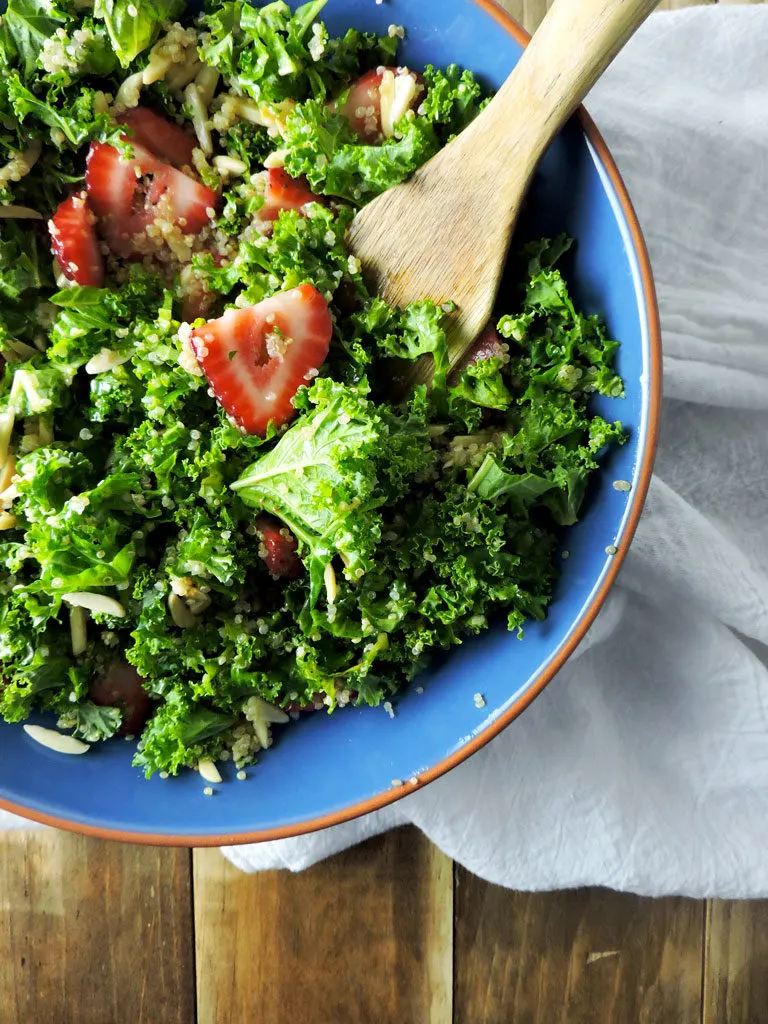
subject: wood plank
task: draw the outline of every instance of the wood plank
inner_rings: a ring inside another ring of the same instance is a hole
[[[0,842],[0,1019],[6,1024],[104,1024],[108,1021],[135,1024],[194,1024],[194,977],[189,852],[129,846],[49,830],[4,833]]]
[[[704,989],[702,1024],[764,1024],[768,1018],[768,900],[754,901],[725,901],[715,900],[708,903],[707,924],[705,944]]]
[[[522,894],[492,886],[457,868],[454,1003],[456,1021],[481,1024],[700,1024],[704,902],[674,898],[653,900],[597,889],[541,894]]]
[[[344,1024],[452,1024],[452,863],[414,829],[401,829],[370,841],[297,875],[273,871],[249,876],[238,871],[216,850],[194,851],[194,874],[198,1015],[199,1024],[225,1024],[257,1020],[277,1024]]]

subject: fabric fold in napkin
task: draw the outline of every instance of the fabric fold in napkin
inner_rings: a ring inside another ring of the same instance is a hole
[[[486,748],[445,777],[374,815],[311,836],[224,850],[233,863],[247,871],[278,867],[298,870],[373,834],[412,822],[451,857],[489,881],[528,891],[594,884],[645,894],[739,897],[768,895],[768,419],[768,7],[717,7],[654,14],[611,67],[587,103],[626,180],[648,242],[658,288],[665,352],[665,400],[661,444],[647,506],[618,584],[578,652],[524,715]]]

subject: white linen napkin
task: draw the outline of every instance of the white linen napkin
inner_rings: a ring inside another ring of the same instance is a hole
[[[411,821],[467,869],[492,882],[529,891],[596,883],[644,894],[738,897],[768,895],[768,666],[768,551],[768,7],[717,6],[654,14],[592,93],[588,104],[625,177],[648,241],[658,289],[665,347],[665,403],[661,446],[645,513],[618,584],[580,649],[526,713],[485,749],[433,785],[374,815],[309,836],[223,851],[243,871],[286,866],[295,871],[382,830]]]

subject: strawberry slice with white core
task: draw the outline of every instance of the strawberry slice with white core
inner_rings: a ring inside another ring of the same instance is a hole
[[[141,146],[157,157],[177,167],[191,166],[193,150],[196,142],[192,135],[175,123],[145,107],[136,107],[127,111],[119,118],[119,122],[126,125],[131,131],[130,140]]]
[[[133,159],[124,158],[115,147],[99,143],[92,143],[87,159],[86,182],[90,203],[100,219],[104,236],[115,253],[126,258],[136,252],[133,238],[141,233],[159,217],[168,218],[186,234],[197,234],[212,218],[218,204],[217,193],[161,160],[132,140]]]
[[[280,212],[284,210],[295,210],[301,213],[306,205],[313,202],[324,203],[324,199],[314,194],[304,178],[295,179],[290,176],[281,168],[271,168],[262,173],[265,181],[264,204],[259,210],[257,216],[262,222],[272,222],[276,220]]]
[[[137,198],[140,178],[155,171],[161,164],[155,157],[137,144],[133,143],[134,159],[124,159],[116,148],[102,143],[93,142],[86,159],[86,181],[89,203],[99,218],[101,231],[109,246],[117,255],[127,258],[134,254],[133,237],[146,229],[151,217],[139,217]]]
[[[79,285],[101,287],[104,282],[104,265],[95,230],[95,218],[87,203],[86,193],[82,192],[68,198],[60,204],[48,225],[52,251],[56,257],[65,277]]]
[[[161,163],[148,151],[133,142],[134,159],[124,159],[116,148],[99,142],[92,142],[86,160],[86,185],[90,204],[99,218],[113,217],[119,220],[127,220],[134,211],[134,199],[138,186],[138,180],[142,175],[152,173]]]
[[[332,321],[326,300],[313,286],[306,284],[270,297],[253,306],[229,309],[218,319],[210,321],[191,333],[192,347],[216,397],[226,411],[247,433],[264,436],[270,421],[279,426],[291,420],[295,414],[292,400],[298,389],[312,380],[327,356],[332,334]]]
[[[381,66],[366,73],[352,84],[347,98],[339,112],[345,117],[363,142],[376,144],[393,135],[395,125],[409,109],[413,108],[424,93],[424,85],[422,77],[406,68]]]

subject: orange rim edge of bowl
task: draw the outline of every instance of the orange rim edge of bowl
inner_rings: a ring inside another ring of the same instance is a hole
[[[616,578],[637,526],[650,482],[657,443],[661,402],[661,341],[659,316],[652,273],[646,246],[634,209],[620,174],[597,127],[582,106],[578,113],[584,132],[604,167],[618,198],[627,223],[640,270],[650,341],[650,390],[647,433],[644,457],[626,528],[608,572],[573,634],[526,692],[508,709],[463,747],[420,775],[418,786],[397,787],[341,810],[300,824],[252,832],[227,835],[177,836],[125,831],[81,824],[29,809],[0,798],[0,808],[38,822],[80,834],[123,842],[161,846],[206,847],[252,843],[295,837],[348,821],[384,807],[436,779],[461,763],[488,743],[525,710],[563,666],[594,620]],[[473,0],[489,14],[523,47],[531,36],[493,0]]]

